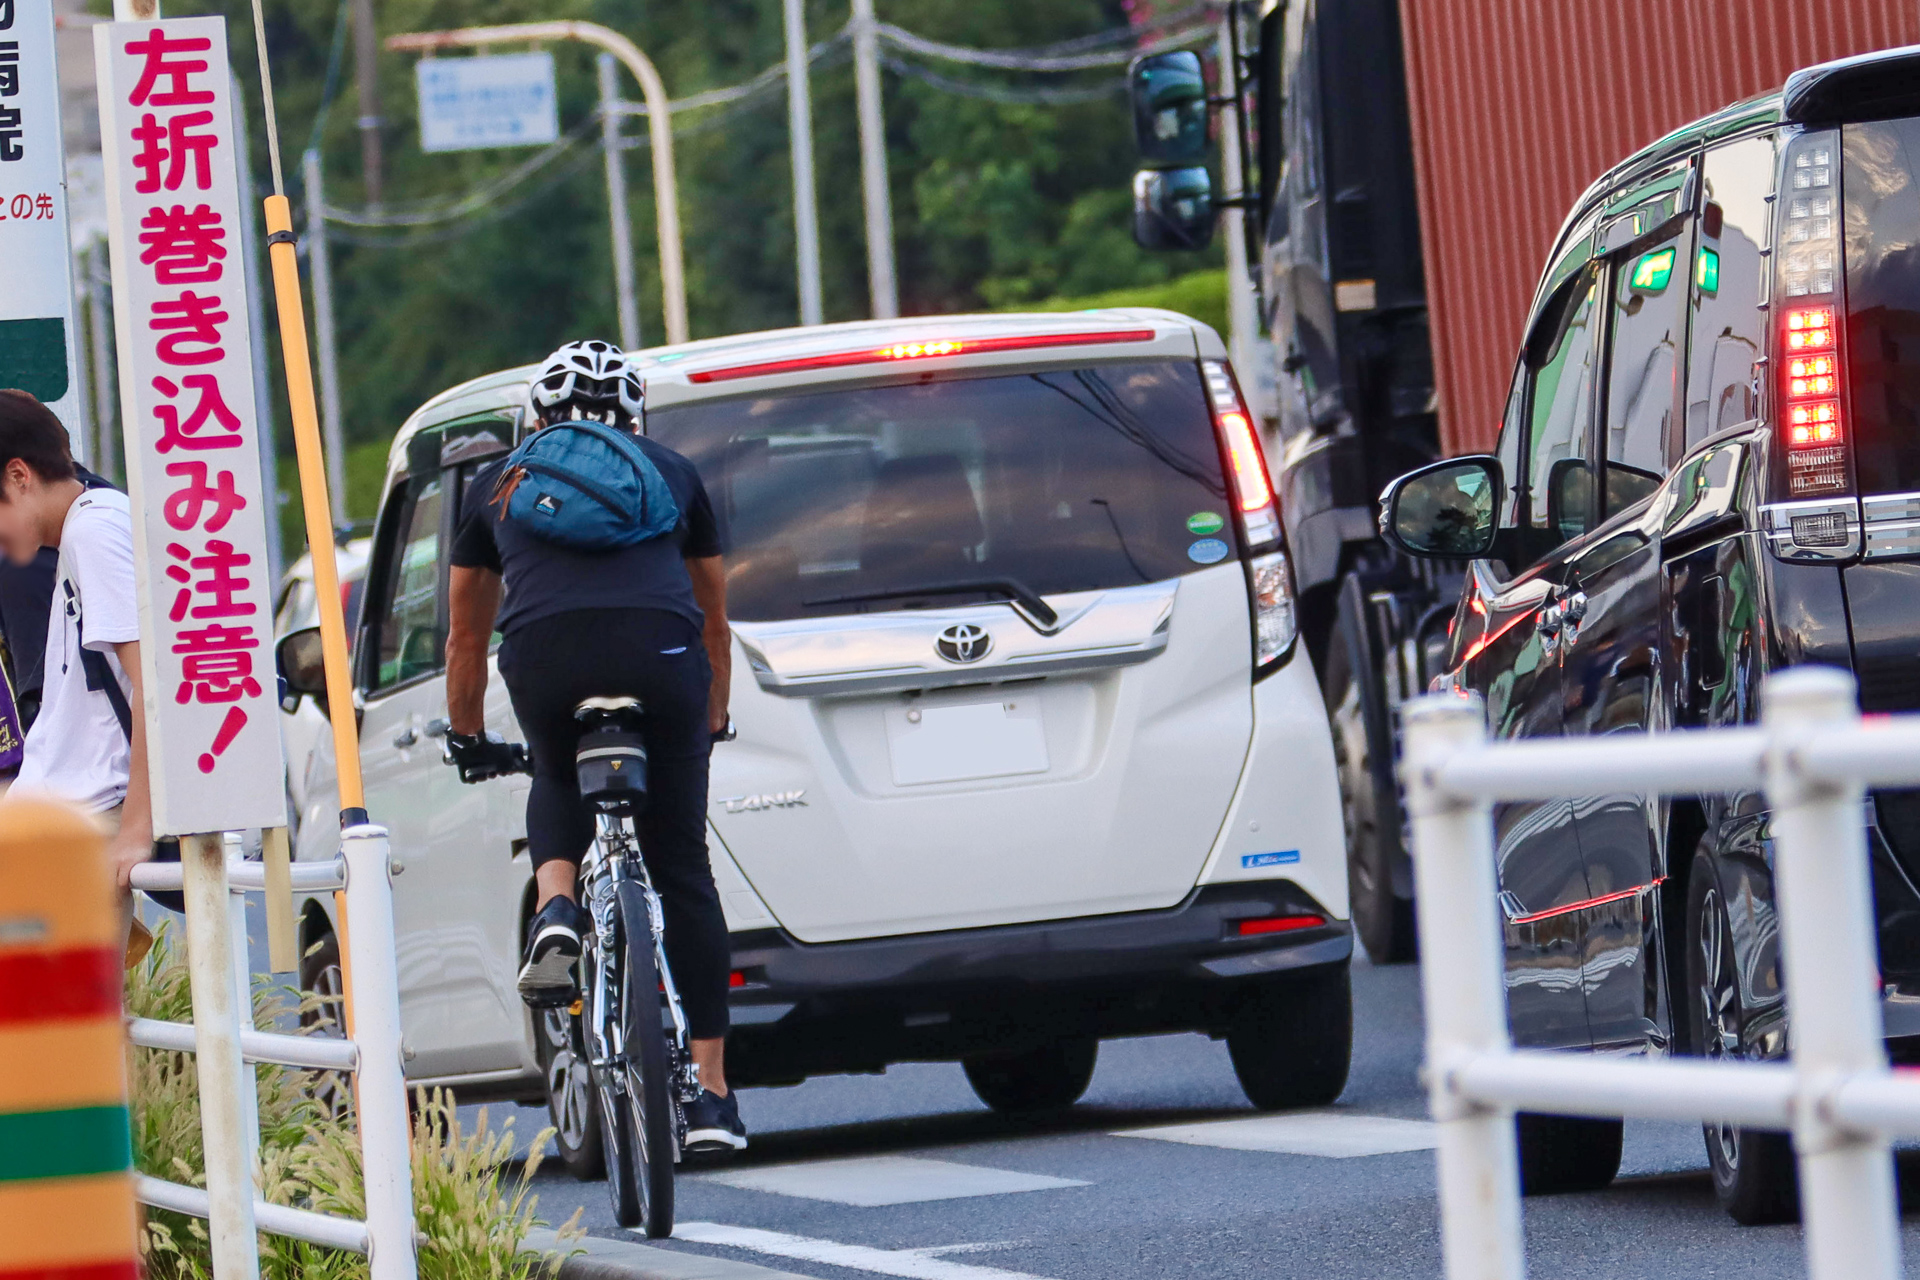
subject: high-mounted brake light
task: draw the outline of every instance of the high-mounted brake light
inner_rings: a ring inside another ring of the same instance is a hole
[[[1785,163],[1788,189],[1781,199],[1785,220],[1779,247],[1775,297],[1782,305],[1776,361],[1781,371],[1777,415],[1784,442],[1789,496],[1803,498],[1845,491],[1848,481],[1847,435],[1842,397],[1844,378],[1841,326],[1839,221],[1837,217],[1836,134],[1822,132],[1799,135],[1790,145]]]
[[[867,348],[696,371],[688,375],[690,382],[700,384],[856,365],[1021,350],[1153,341],[1156,335],[1152,329],[1138,330],[1009,335],[968,339],[948,338],[896,343],[877,348]]]

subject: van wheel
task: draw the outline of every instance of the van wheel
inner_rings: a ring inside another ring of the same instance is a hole
[[[533,1009],[536,1028],[536,1051],[546,1083],[550,1120],[555,1132],[555,1143],[563,1164],[577,1181],[602,1180],[606,1175],[601,1133],[598,1096],[583,1047],[583,1032],[579,1018],[566,1009]]]
[[[1098,1041],[1093,1039],[1065,1039],[1020,1052],[986,1054],[965,1058],[962,1065],[969,1083],[982,1102],[1002,1114],[1021,1114],[1068,1107],[1077,1102],[1089,1086],[1097,1059]]]
[[[1743,1033],[1746,1021],[1727,916],[1713,864],[1705,854],[1696,854],[1689,878],[1686,941],[1690,1044],[1707,1059],[1738,1059],[1746,1056]],[[1798,1216],[1797,1173],[1790,1137],[1785,1133],[1709,1123],[1702,1128],[1717,1197],[1732,1219],[1746,1226],[1790,1222]]]
[[[1400,823],[1396,796],[1380,796],[1356,681],[1350,675],[1330,718],[1347,844],[1349,891],[1353,924],[1371,960],[1380,965],[1411,962],[1417,954],[1413,900],[1395,895],[1391,868],[1399,846]]]
[[[1265,985],[1250,995],[1237,1014],[1225,1038],[1236,1075],[1250,1102],[1263,1111],[1332,1105],[1345,1088],[1350,1064],[1352,1033],[1352,1006],[1348,967],[1344,964],[1287,981]]]
[[[1528,1196],[1599,1190],[1609,1185],[1618,1173],[1622,1153],[1623,1123],[1617,1119],[1594,1119],[1526,1113],[1516,1115],[1516,1134],[1521,1192]]]

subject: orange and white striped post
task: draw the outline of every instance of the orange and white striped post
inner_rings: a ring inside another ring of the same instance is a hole
[[[48,801],[20,799],[0,806],[0,1280],[134,1280],[138,1272],[122,1009],[124,946],[101,832],[79,811]]]

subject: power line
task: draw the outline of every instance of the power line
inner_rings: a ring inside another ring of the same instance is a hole
[[[941,91],[1008,105],[1028,104],[1069,105],[1099,100],[1126,92],[1125,78],[1112,78],[1090,85],[1068,88],[1022,87],[953,79],[903,59],[882,57],[883,66],[896,74],[917,80]]]

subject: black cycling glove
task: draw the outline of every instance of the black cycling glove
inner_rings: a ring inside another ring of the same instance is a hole
[[[450,732],[445,737],[444,760],[458,767],[462,782],[475,783],[526,769],[526,749],[523,745],[507,743],[496,734],[466,735]]]

